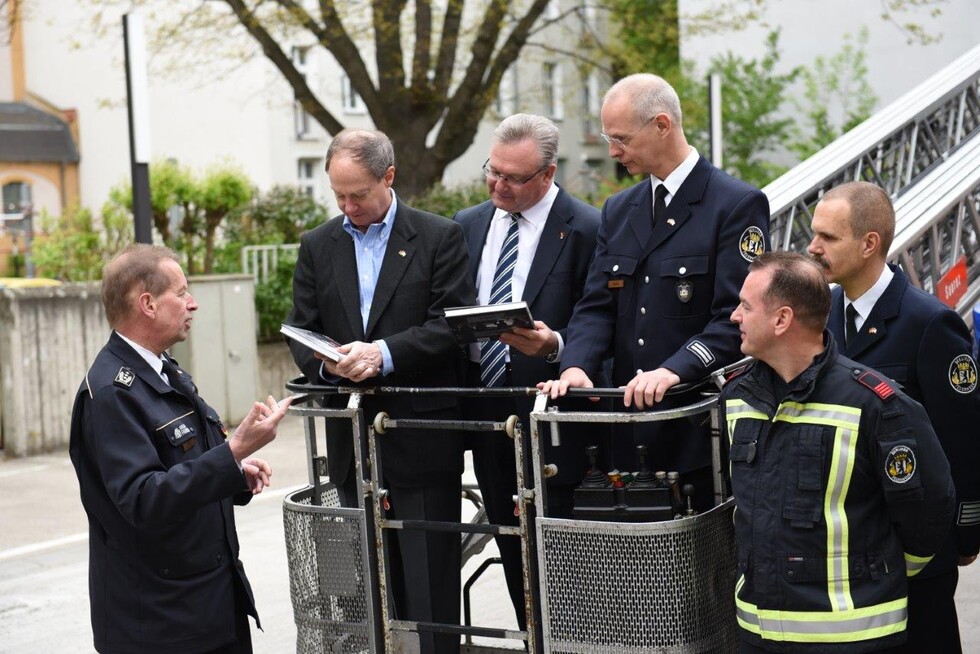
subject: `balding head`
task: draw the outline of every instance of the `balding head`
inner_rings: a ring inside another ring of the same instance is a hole
[[[877,185],[862,181],[844,183],[828,191],[821,198],[820,203],[839,201],[846,203],[849,208],[849,220],[853,236],[857,239],[873,231],[880,236],[880,250],[878,259],[885,261],[894,238],[895,228],[895,214],[892,202],[887,193]]]
[[[811,258],[797,253],[784,251],[766,252],[749,263],[749,271],[770,271],[771,280],[762,298],[770,311],[780,306],[787,306],[791,308],[795,319],[800,326],[812,332],[822,333],[829,315],[831,300],[830,290],[819,264]]]
[[[633,109],[634,117],[637,123],[649,122],[659,113],[666,113],[676,128],[682,128],[682,112],[679,98],[674,88],[660,76],[647,73],[628,75],[617,82],[605,93],[603,104],[626,97]]]

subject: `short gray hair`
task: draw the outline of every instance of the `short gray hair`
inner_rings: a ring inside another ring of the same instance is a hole
[[[606,93],[603,100],[604,104],[612,98],[624,94],[628,97],[632,106],[634,117],[638,123],[646,123],[652,121],[655,116],[660,113],[665,113],[675,126],[682,127],[682,114],[680,100],[675,90],[666,80],[659,76],[647,73],[640,73],[627,76],[616,82]]]
[[[540,167],[545,167],[557,162],[559,143],[559,130],[553,122],[545,117],[533,114],[519,113],[505,118],[496,129],[493,135],[493,142],[499,144],[506,144],[519,142],[530,139],[535,142],[541,157]]]
[[[369,173],[377,179],[383,178],[389,167],[395,166],[394,148],[388,136],[381,131],[373,130],[344,129],[335,136],[329,145],[326,157],[325,169],[329,172],[330,163],[334,157],[343,154],[348,156],[354,161],[366,168]]]

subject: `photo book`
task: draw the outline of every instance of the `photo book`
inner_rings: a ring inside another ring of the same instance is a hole
[[[341,360],[345,355],[337,350],[341,344],[326,336],[312,331],[288,325],[282,323],[280,332],[289,338],[294,340],[306,346],[323,355],[332,361],[337,362]]]
[[[464,344],[486,339],[494,339],[502,333],[511,331],[516,327],[533,329],[534,323],[526,301],[508,303],[448,308],[444,311],[446,319],[458,343]]]

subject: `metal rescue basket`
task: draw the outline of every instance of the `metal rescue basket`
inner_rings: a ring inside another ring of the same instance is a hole
[[[473,637],[525,641],[531,652],[736,652],[737,646],[734,599],[735,551],[731,500],[725,500],[723,472],[717,439],[717,397],[712,395],[688,407],[648,413],[562,412],[547,406],[549,397],[538,394],[530,418],[530,438],[520,437],[522,427],[514,415],[500,422],[391,420],[381,412],[368,424],[360,407],[362,393],[385,394],[436,392],[466,395],[536,395],[536,389],[340,389],[289,383],[288,390],[304,392],[308,400],[329,393],[351,394],[345,410],[292,405],[289,412],[305,417],[309,486],[285,497],[283,509],[291,592],[297,631],[297,652],[417,652],[419,631],[465,635],[464,652],[500,651],[508,648],[473,644]],[[659,522],[624,523],[548,517],[545,481],[555,469],[543,460],[543,437],[559,444],[561,423],[637,423],[689,417],[709,413],[712,418],[716,507],[702,514]],[[467,534],[502,534],[521,538],[528,630],[520,631],[468,625],[445,625],[392,619],[386,588],[385,529],[446,529]],[[374,472],[380,472],[375,440],[397,436],[398,427],[504,432],[514,437],[519,527],[466,523],[406,523],[385,519],[383,505],[385,490]],[[351,422],[356,472],[362,484],[357,508],[341,508],[336,490],[326,479],[326,459],[318,453],[317,419],[343,419]],[[622,390],[591,389],[580,394],[622,397]],[[533,483],[522,474],[529,459]]]

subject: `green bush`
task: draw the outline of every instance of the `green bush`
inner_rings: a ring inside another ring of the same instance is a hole
[[[446,187],[440,182],[423,194],[408,199],[407,203],[414,208],[450,218],[460,210],[486,201],[489,197],[486,184],[480,180]]]
[[[296,259],[294,254],[281,255],[276,269],[266,282],[257,284],[255,288],[255,307],[258,324],[258,341],[275,341],[280,339],[279,332],[280,326],[285,320],[292,308],[292,282]]]

